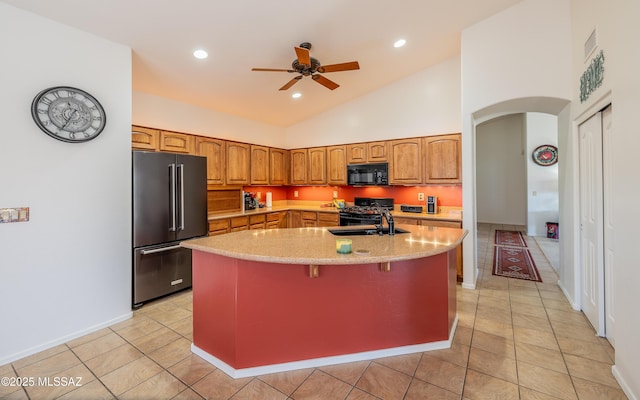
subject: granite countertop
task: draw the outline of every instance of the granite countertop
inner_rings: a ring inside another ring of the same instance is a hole
[[[297,210],[304,211],[319,212],[338,213],[339,209],[332,207],[326,207],[311,205],[282,205],[269,208],[264,207],[252,210],[224,213],[210,213],[208,217],[209,221],[242,216],[246,216],[260,214],[283,211]],[[401,212],[399,206],[391,212],[394,217],[403,217],[460,222],[462,221],[462,210],[457,207],[440,207],[439,212],[434,214]]]
[[[249,230],[189,240],[181,243],[183,247],[239,259],[274,263],[324,265],[334,265],[380,263],[414,259],[432,256],[454,249],[459,245],[468,232],[463,229],[400,224],[396,226],[410,232],[391,235],[353,236],[335,236],[327,229],[351,229],[355,227],[269,229]],[[352,239],[352,254],[337,254],[336,249],[336,239]]]

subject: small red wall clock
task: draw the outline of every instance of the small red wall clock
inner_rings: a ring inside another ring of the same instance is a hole
[[[558,159],[558,151],[556,146],[550,145],[541,145],[536,148],[532,153],[532,157],[534,162],[539,165],[544,166],[549,166],[557,163]]]

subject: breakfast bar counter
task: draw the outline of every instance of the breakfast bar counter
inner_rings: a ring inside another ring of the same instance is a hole
[[[456,323],[456,248],[467,234],[467,230],[424,226],[398,225],[407,232],[394,235],[336,236],[326,228],[300,228],[244,231],[186,241],[181,245],[193,250],[193,338],[192,351],[234,378],[446,348],[450,346]],[[349,255],[336,253],[336,240],[352,239],[352,251]]]

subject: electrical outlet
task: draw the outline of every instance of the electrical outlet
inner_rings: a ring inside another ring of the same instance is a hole
[[[418,193],[418,201],[424,201],[424,193],[420,192],[422,193]]]
[[[294,191],[294,197],[297,198],[299,194],[298,191]]]
[[[257,195],[256,196],[259,201],[261,198],[261,192],[257,192]]]
[[[334,199],[338,197],[338,191],[333,191],[333,197]]]

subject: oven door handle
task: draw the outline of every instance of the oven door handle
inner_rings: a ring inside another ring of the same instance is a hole
[[[180,245],[173,245],[175,246],[171,246],[153,249],[147,250],[141,250],[140,254],[145,255],[146,255],[163,252],[178,249],[182,248],[181,247]]]

